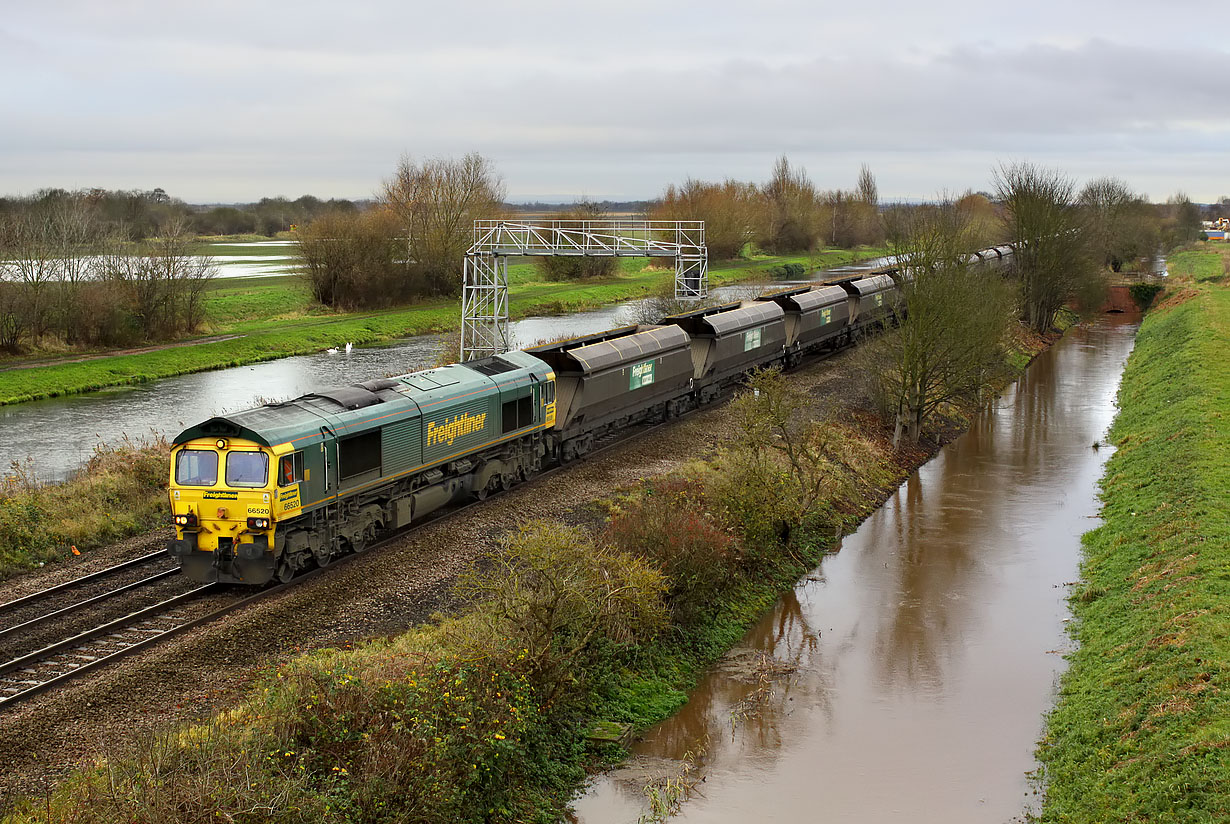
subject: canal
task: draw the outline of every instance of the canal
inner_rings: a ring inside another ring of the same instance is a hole
[[[1068,585],[1077,579],[1081,534],[1097,525],[1097,481],[1111,450],[1102,440],[1115,414],[1115,392],[1134,339],[1136,319],[1109,315],[1091,326],[1076,328],[1047,352],[963,435],[925,465],[751,630],[730,657],[706,674],[681,712],[645,733],[627,764],[597,779],[575,804],[576,820],[585,824],[631,824],[646,812],[646,783],[678,772],[683,758],[694,762],[682,808],[672,822],[944,822],[950,824],[1020,821],[1038,800],[1029,775],[1036,768],[1033,753],[1065,662]],[[738,663],[763,652],[793,671],[763,685]]]

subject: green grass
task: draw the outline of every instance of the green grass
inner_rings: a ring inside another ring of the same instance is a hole
[[[238,335],[242,338],[144,353],[111,356],[75,363],[60,362],[31,368],[0,371],[0,405],[144,382],[189,373],[321,351],[341,344],[372,345],[414,335],[448,331],[460,326],[458,298],[430,300],[416,305],[374,312],[336,313],[313,304],[304,282],[290,276],[218,280],[212,283],[206,297],[206,330],[211,335]],[[581,311],[646,296],[672,279],[670,270],[648,269],[646,259],[622,259],[615,278],[590,282],[551,283],[539,280],[535,265],[523,262],[509,266],[510,310],[513,317]],[[765,257],[712,265],[709,280],[714,286],[746,280],[768,279],[764,271],[779,264],[810,261],[807,256]],[[882,250],[828,250],[813,260],[826,267],[877,254]]]
[[[1078,644],[1039,751],[1046,787],[1043,822],[1212,822],[1230,819],[1230,546],[1230,288],[1207,282],[1184,290],[1188,300],[1168,305],[1164,294],[1158,308],[1146,317],[1124,374],[1118,400],[1121,409],[1110,435],[1118,447],[1103,477],[1104,524],[1085,536],[1081,579],[1071,598]],[[1192,261],[1192,277],[1209,280],[1204,253],[1183,253],[1177,265]]]
[[[1190,248],[1172,254],[1167,260],[1168,268],[1172,274],[1188,277],[1198,282],[1202,282],[1222,278],[1230,269],[1230,244],[1225,243],[1203,242],[1194,245]]]

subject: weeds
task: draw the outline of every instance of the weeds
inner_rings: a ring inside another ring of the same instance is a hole
[[[118,445],[98,444],[87,463],[64,484],[43,484],[35,478],[30,464],[14,462],[0,480],[0,579],[68,556],[73,550],[86,551],[152,528],[165,513],[170,447],[165,438],[155,433],[148,441],[134,441],[125,436]]]

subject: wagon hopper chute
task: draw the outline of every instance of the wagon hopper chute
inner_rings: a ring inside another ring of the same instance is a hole
[[[680,327],[691,339],[694,379],[700,402],[707,403],[726,387],[740,380],[745,372],[753,368],[779,362],[785,357],[786,328],[783,309],[774,302],[749,301],[744,303],[733,303],[670,316],[663,321]]]

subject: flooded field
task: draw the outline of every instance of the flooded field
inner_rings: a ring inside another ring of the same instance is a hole
[[[1093,448],[1113,421],[1115,390],[1134,340],[1135,320],[1115,315],[1088,328],[1077,328],[1043,356],[970,430],[912,476],[888,501],[750,631],[733,657],[706,675],[683,710],[638,741],[630,764],[598,779],[576,805],[576,820],[588,824],[631,824],[646,812],[645,784],[680,771],[681,758],[694,762],[679,822],[931,822],[989,824],[1021,820],[1036,799],[1028,774],[1035,768],[1033,750],[1064,664],[1067,585],[1077,578],[1080,535],[1097,524],[1097,481],[1111,449]],[[759,652],[785,664],[762,680],[752,675]]]

